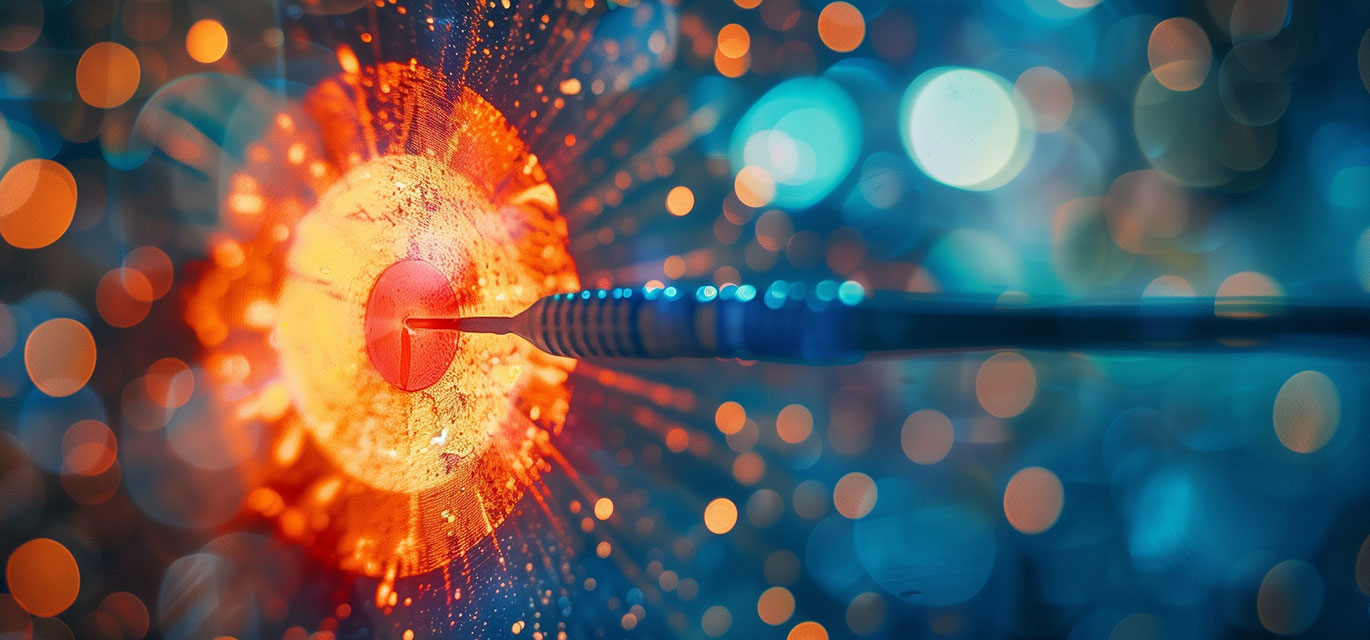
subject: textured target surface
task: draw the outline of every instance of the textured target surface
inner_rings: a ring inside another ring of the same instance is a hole
[[[568,407],[567,372],[574,362],[549,356],[511,336],[431,334],[420,340],[456,342],[449,362],[435,361],[427,350],[416,361],[428,362],[431,386],[411,392],[386,381],[369,356],[364,325],[367,304],[381,275],[396,262],[423,261],[449,282],[457,314],[512,315],[541,296],[578,287],[555,195],[538,164],[500,114],[468,89],[449,91],[443,78],[423,69],[384,64],[325,82],[306,98],[300,115],[278,114],[273,138],[259,143],[261,162],[250,162],[234,177],[230,205],[264,184],[295,197],[288,206],[266,194],[244,216],[241,239],[225,239],[242,252],[242,263],[208,272],[191,307],[218,311],[198,320],[202,336],[213,326],[240,334],[277,374],[271,382],[288,391],[292,410],[275,425],[277,435],[304,439],[300,446],[316,450],[325,468],[304,471],[307,518],[326,522],[324,530],[307,532],[328,541],[343,567],[374,575],[409,575],[437,568],[492,533],[542,471],[541,452],[549,433],[559,431]],[[281,471],[264,470],[266,485],[300,472],[280,458]],[[311,133],[328,142],[314,154],[302,150]],[[294,167],[309,167],[293,184],[280,178]],[[208,299],[211,283],[225,282],[222,299]],[[225,398],[242,390],[230,381],[220,381]],[[281,214],[294,206],[306,211],[297,220]],[[254,323],[252,309],[266,317]]]

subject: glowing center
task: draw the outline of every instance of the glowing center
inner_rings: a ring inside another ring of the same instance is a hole
[[[547,274],[518,260],[516,226],[467,179],[430,160],[416,156],[383,156],[353,168],[322,196],[314,210],[299,223],[287,259],[287,272],[278,301],[281,317],[279,344],[284,372],[306,427],[340,468],[371,486],[391,491],[412,491],[437,485],[469,470],[462,462],[480,455],[514,410],[530,364],[526,346],[507,336],[432,335],[424,339],[438,343],[416,345],[422,352],[449,351],[453,337],[461,342],[450,365],[414,373],[436,378],[424,389],[410,392],[388,382],[368,357],[363,316],[374,284],[386,269],[401,261],[421,261],[451,282],[458,312],[470,314],[510,314],[535,301]]]

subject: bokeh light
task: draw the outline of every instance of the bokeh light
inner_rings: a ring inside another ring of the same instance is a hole
[[[227,51],[229,42],[228,34],[221,23],[212,19],[203,19],[193,23],[187,32],[185,42],[187,52],[193,60],[203,64],[211,64],[221,59]]]
[[[108,616],[116,622],[125,638],[143,638],[149,630],[150,618],[145,604],[135,595],[129,592],[117,591],[104,597],[100,602],[99,611]]]
[[[683,216],[688,214],[693,209],[695,200],[693,193],[688,187],[682,186],[676,186],[669,191],[666,198],[666,208],[671,215],[678,216]]]
[[[1064,127],[1074,110],[1074,94],[1068,80],[1058,71],[1050,67],[1038,66],[1027,69],[1020,74],[1014,84],[1015,93],[1021,96],[1032,109],[1033,117],[1028,123],[1029,127],[1035,131],[1045,133],[1058,131]]]
[[[721,55],[730,58],[741,58],[747,54],[750,46],[750,36],[745,27],[735,23],[731,23],[721,28],[717,35],[718,50]]]
[[[827,4],[819,13],[817,26],[820,39],[829,48],[838,52],[849,52],[855,50],[864,40],[866,29],[865,18],[857,7],[847,2],[839,0]]]
[[[609,498],[605,497],[597,500],[594,507],[594,514],[597,519],[602,520],[607,520],[612,515],[614,507],[613,501]]]
[[[1315,567],[1302,560],[1287,560],[1273,566],[1260,583],[1257,606],[1260,621],[1266,630],[1282,635],[1293,635],[1303,632],[1314,622],[1321,609],[1324,592],[1322,579]]]
[[[1263,40],[1276,36],[1287,23],[1290,16],[1291,6],[1290,0],[1237,0],[1232,6],[1228,30],[1234,42],[1238,43],[1254,40]]]
[[[934,464],[945,458],[954,444],[954,431],[950,419],[943,413],[934,409],[923,409],[913,413],[905,420],[901,433],[901,445],[907,457],[918,464],[927,465]]]
[[[139,87],[140,67],[138,59],[130,49],[117,43],[103,42],[92,45],[82,55],[76,67],[76,87],[82,99],[91,106],[104,109],[111,109],[126,103]]]
[[[769,625],[778,626],[787,622],[793,614],[795,609],[795,599],[791,592],[783,586],[774,586],[764,591],[758,599],[757,604],[757,612],[762,621]]]
[[[77,185],[70,171],[59,163],[44,159],[28,159],[11,166],[0,180],[0,235],[12,246],[25,249],[38,249],[54,243],[66,232],[72,221],[77,206]]]
[[[731,435],[739,432],[745,424],[746,418],[746,411],[737,401],[727,401],[719,405],[715,413],[715,424],[721,433]]]
[[[761,208],[769,204],[775,199],[777,188],[775,180],[772,174],[762,167],[749,165],[738,171],[735,181],[734,190],[741,203],[752,208]]]
[[[1036,372],[1031,363],[1022,355],[1011,352],[1001,352],[990,357],[981,365],[976,375],[975,384],[976,395],[985,411],[994,416],[1001,418],[1010,418],[1023,412],[1031,403],[1036,394],[1037,386]]]
[[[153,299],[160,299],[168,293],[172,286],[174,274],[174,267],[168,255],[162,250],[154,246],[143,246],[130,251],[124,260],[124,267],[136,271],[146,279],[151,287]]]
[[[874,481],[869,475],[861,472],[853,472],[843,476],[834,486],[833,499],[836,510],[844,517],[854,520],[862,518],[869,514],[876,505],[878,498],[878,490]]]
[[[798,444],[806,440],[812,434],[814,426],[814,420],[811,412],[803,404],[790,404],[781,409],[776,419],[777,434],[781,440],[789,444]]]
[[[0,11],[0,51],[15,52],[23,51],[35,43],[41,35],[44,26],[46,13],[41,3],[23,2],[4,3]]]
[[[65,611],[75,601],[80,588],[80,573],[76,560],[70,551],[60,542],[47,538],[38,538],[19,545],[9,556],[6,563],[6,582],[12,596],[26,610],[33,615],[43,617],[53,617]]]
[[[1003,501],[1004,513],[1010,524],[1019,531],[1026,534],[1040,534],[1051,528],[1060,516],[1064,502],[1064,491],[1059,477],[1050,470],[1040,467],[1028,467],[1015,472],[1004,490]]]
[[[738,521],[738,511],[735,504],[730,499],[720,497],[709,502],[704,511],[704,522],[707,529],[712,533],[721,535],[730,532]]]
[[[1285,295],[1284,288],[1266,274],[1254,271],[1242,271],[1226,277],[1218,287],[1215,311],[1218,315],[1237,316],[1248,316],[1260,313],[1244,308],[1242,298],[1278,298]]]
[[[1167,241],[1179,236],[1185,229],[1189,221],[1188,216],[1189,204],[1178,185],[1162,172],[1151,170],[1141,170],[1124,174],[1116,178],[1110,186],[1105,203],[1108,226],[1114,241],[1118,246],[1132,253],[1154,253],[1167,246]]]
[[[79,321],[68,318],[56,318],[44,322],[33,329],[26,339],[24,347],[24,365],[33,384],[45,394],[55,397],[71,396],[85,386],[95,369],[97,355],[95,342],[89,330]]]
[[[797,624],[790,630],[787,636],[787,640],[828,640],[829,636],[825,627],[818,623],[813,621],[805,621]]]
[[[111,326],[125,328],[136,325],[147,316],[156,294],[149,279],[140,271],[129,268],[118,268],[110,271],[103,276],[97,286],[96,293],[96,305],[102,319]]]
[[[1290,450],[1300,453],[1313,453],[1323,448],[1336,434],[1341,418],[1341,400],[1333,382],[1324,373],[1309,370],[1300,372],[1291,377],[1281,386],[1274,403],[1273,417],[1275,430],[1280,442]]]
[[[705,635],[712,638],[718,638],[727,634],[732,625],[732,616],[730,611],[722,605],[715,605],[706,609],[701,618],[701,627]]]
[[[172,357],[159,359],[150,366],[144,379],[147,397],[160,406],[170,409],[176,409],[186,405],[191,400],[195,387],[195,374],[185,362],[177,358]]]
[[[924,73],[907,89],[900,110],[902,139],[910,155],[925,174],[943,184],[969,190],[991,190],[1002,186],[1022,172],[1033,147],[1035,135],[1028,125],[1032,117],[1029,109],[1002,78],[987,72],[968,68],[939,68]]]
[[[728,157],[739,176],[739,198],[745,191],[754,195],[742,201],[752,207],[761,207],[767,204],[799,209],[807,208],[827,196],[852,169],[861,146],[861,129],[859,111],[849,95],[837,84],[821,78],[800,78],[781,83],[766,93],[744,114],[733,132]],[[765,197],[771,190],[767,182],[773,183],[773,197]],[[750,172],[746,181],[741,177],[743,172]]]
[[[69,427],[61,440],[64,453],[63,471],[89,476],[101,474],[115,462],[117,453],[117,442],[113,432],[104,424],[96,420],[81,420]]]
[[[1147,47],[1147,55],[1151,70],[1157,81],[1167,88],[1176,91],[1192,91],[1204,83],[1212,65],[1212,49],[1207,36],[1201,27],[1192,20],[1185,18],[1172,18],[1159,22],[1152,31]]]

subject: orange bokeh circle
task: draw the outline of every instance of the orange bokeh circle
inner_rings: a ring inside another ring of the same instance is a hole
[[[137,56],[128,48],[114,42],[101,42],[90,46],[82,55],[78,62],[75,75],[77,91],[86,103],[96,108],[109,109],[122,105],[133,96],[139,86],[140,76],[140,66]]]
[[[9,169],[0,180],[0,234],[10,245],[25,249],[38,249],[52,244],[66,232],[74,216],[77,199],[77,187],[74,177],[63,165],[47,159],[30,159],[18,163]]]
[[[147,277],[137,270],[129,268],[116,268],[106,273],[97,284],[96,297],[97,309],[104,320],[111,326],[122,328],[134,326],[143,320],[149,312],[154,295],[154,290]]]
[[[49,396],[62,397],[74,394],[84,386],[93,373],[96,361],[96,348],[94,340],[88,329],[81,322],[67,318],[56,318],[39,324],[29,335],[25,343],[24,360],[26,369],[34,385]]]
[[[80,585],[80,573],[75,558],[65,546],[54,540],[46,538],[38,538],[22,544],[11,553],[6,565],[6,580],[11,594],[20,605],[31,614],[42,617],[51,617],[62,613],[75,601]]]

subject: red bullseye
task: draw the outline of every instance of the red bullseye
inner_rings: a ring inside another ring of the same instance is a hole
[[[458,315],[458,299],[447,276],[430,263],[420,260],[403,260],[385,269],[374,285],[366,306],[364,329],[367,353],[373,365],[383,378],[399,389],[410,391],[422,390],[438,382],[447,371],[456,353],[456,333],[449,331],[413,330],[405,328],[405,320],[412,317],[452,317]]]

